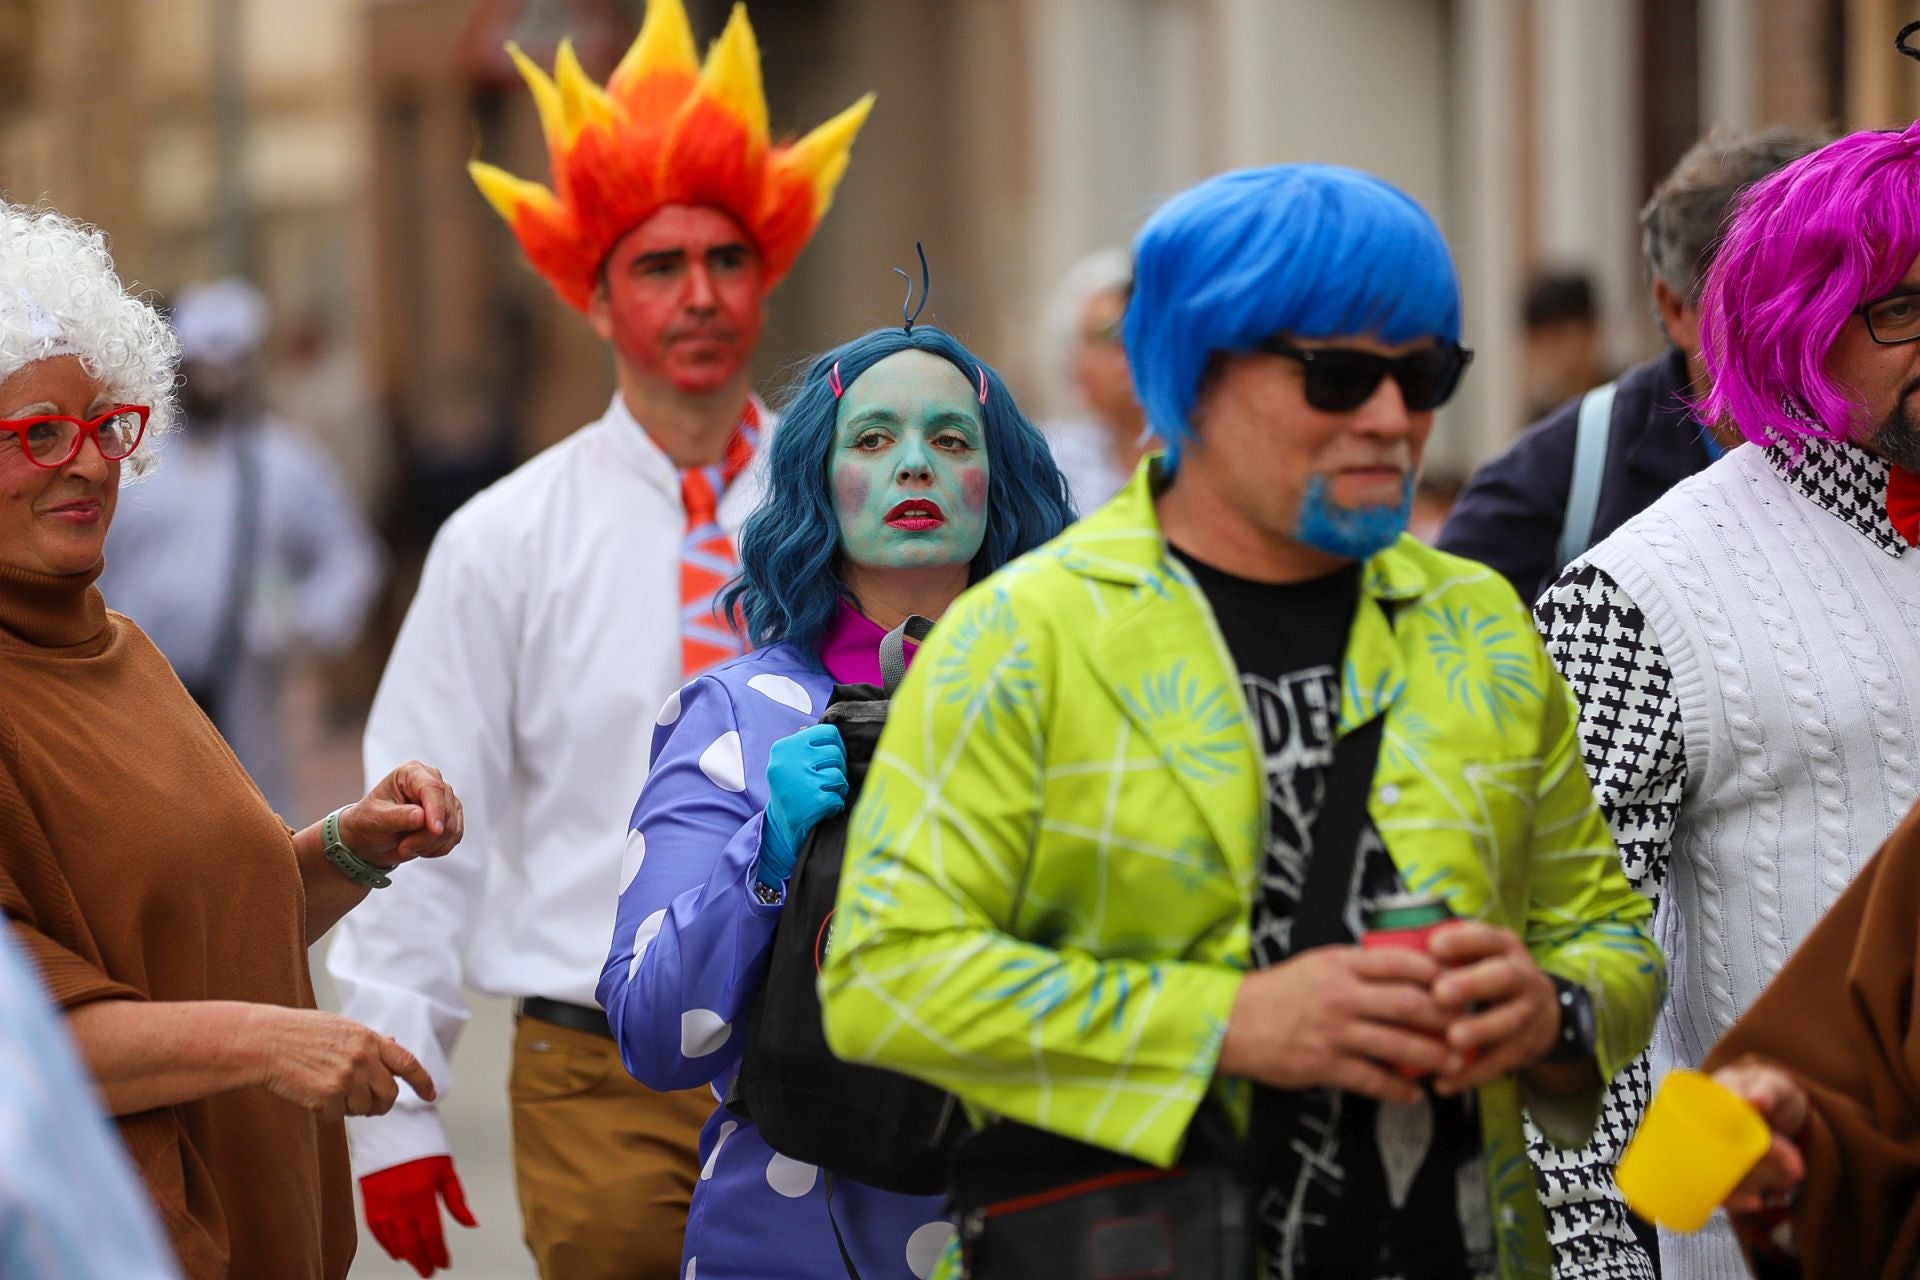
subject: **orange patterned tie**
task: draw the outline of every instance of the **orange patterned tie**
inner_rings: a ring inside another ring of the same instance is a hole
[[[718,500],[752,460],[758,438],[759,416],[756,404],[751,400],[720,464],[681,472],[681,487],[687,522],[683,548],[681,578],[681,619],[683,674],[689,678],[745,651],[745,640],[716,611],[716,596],[738,569],[737,553],[730,537],[717,523]]]

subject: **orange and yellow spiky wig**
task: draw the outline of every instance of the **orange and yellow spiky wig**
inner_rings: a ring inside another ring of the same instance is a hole
[[[511,44],[508,51],[533,93],[551,160],[552,190],[479,161],[469,164],[470,176],[517,237],[531,265],[572,307],[587,311],[601,264],[622,235],[671,203],[717,207],[735,219],[755,243],[768,290],[786,274],[824,216],[849,161],[851,146],[873,105],[871,92],[798,142],[771,147],[758,46],[743,4],[735,3],[729,23],[701,66],[682,0],[650,0],[643,27],[602,90],[587,76],[567,41],[560,44],[551,78]]]

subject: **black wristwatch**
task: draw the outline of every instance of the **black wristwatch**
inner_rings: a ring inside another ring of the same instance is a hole
[[[1556,992],[1556,1001],[1560,1016],[1558,1034],[1553,1047],[1540,1061],[1553,1064],[1569,1064],[1588,1060],[1594,1056],[1597,1033],[1592,995],[1586,987],[1558,975],[1549,975]]]

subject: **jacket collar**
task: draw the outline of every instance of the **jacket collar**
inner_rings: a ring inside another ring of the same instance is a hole
[[[1238,675],[1207,600],[1189,572],[1169,553],[1153,502],[1166,483],[1158,454],[1145,459],[1127,487],[1111,502],[1066,531],[1054,552],[1066,570],[1089,579],[1132,587],[1134,591],[1091,627],[1096,676],[1190,794],[1236,874],[1253,875],[1262,854],[1265,812],[1260,750],[1247,717]],[[1367,561],[1342,667],[1339,733],[1343,734],[1387,710],[1405,690],[1405,662],[1393,630],[1394,613],[1436,586],[1435,564],[1454,565],[1405,537]]]

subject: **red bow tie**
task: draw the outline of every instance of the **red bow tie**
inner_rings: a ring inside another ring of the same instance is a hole
[[[1890,520],[1896,530],[1910,546],[1920,546],[1920,474],[1898,466],[1889,466],[1887,507]]]

